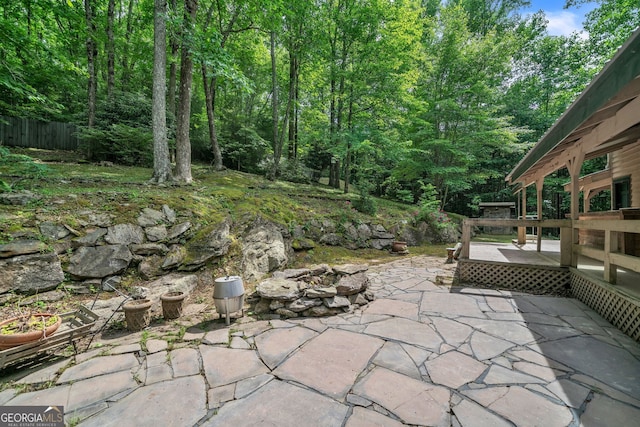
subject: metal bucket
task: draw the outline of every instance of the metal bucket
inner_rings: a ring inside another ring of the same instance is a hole
[[[229,325],[230,321],[230,314],[239,311],[243,310],[244,296],[244,288],[242,280],[239,276],[227,276],[215,279],[214,292],[213,296],[216,310],[221,316],[224,315],[226,319],[226,324]]]

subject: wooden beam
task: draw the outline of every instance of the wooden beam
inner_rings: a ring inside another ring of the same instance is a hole
[[[537,219],[542,220],[543,213],[542,210],[543,207],[542,202],[542,194],[544,183],[544,177],[539,177],[536,182],[537,206]],[[537,229],[537,252],[541,252],[542,227],[538,226]]]

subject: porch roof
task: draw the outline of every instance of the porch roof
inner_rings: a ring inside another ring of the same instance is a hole
[[[594,158],[617,150],[626,145],[637,141],[640,137],[640,69],[640,26],[580,95],[507,176],[505,180],[512,184],[518,184],[526,186],[547,175],[564,167],[569,156],[578,148],[584,153],[585,159]]]

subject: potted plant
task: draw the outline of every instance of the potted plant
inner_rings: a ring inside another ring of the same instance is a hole
[[[0,322],[0,350],[2,350],[37,341],[48,337],[54,334],[61,324],[62,320],[59,315],[51,313],[30,313],[26,314],[22,314]]]
[[[142,298],[140,299],[133,299],[125,303],[122,307],[125,315],[126,326],[129,331],[134,332],[142,330],[150,324],[150,310],[152,303],[149,299]]]
[[[186,297],[186,293],[179,291],[171,291],[164,294],[160,297],[162,305],[163,317],[168,320],[173,319],[179,318],[182,314],[183,302]]]

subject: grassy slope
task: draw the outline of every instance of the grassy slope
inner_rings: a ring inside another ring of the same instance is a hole
[[[103,166],[74,162],[79,157],[74,153],[30,149],[24,150],[11,149],[12,153],[25,154],[45,164],[48,170],[42,179],[23,179],[16,184],[43,196],[42,200],[27,206],[4,206],[0,218],[0,243],[7,242],[9,233],[34,227],[37,221],[48,220],[79,227],[76,212],[88,209],[98,212],[108,212],[116,215],[118,222],[133,222],[143,207],[160,208],[164,203],[178,211],[190,210],[198,222],[208,224],[216,223],[229,216],[236,222],[243,222],[259,215],[290,228],[314,220],[331,219],[341,224],[346,221],[382,223],[387,228],[410,218],[416,207],[377,198],[378,214],[373,218],[349,208],[348,201],[359,196],[322,185],[307,185],[278,181],[269,181],[259,176],[233,171],[215,172],[205,165],[193,165],[194,184],[186,186],[157,186],[146,183],[153,172],[146,168],[115,166]],[[299,254],[295,265],[320,262],[355,262],[359,260],[388,259],[389,255],[385,251],[369,250],[351,251],[343,248],[319,247],[309,253]],[[411,248],[411,254],[435,254],[442,257],[445,245]],[[0,177],[9,183],[16,180],[10,166],[0,166]]]

